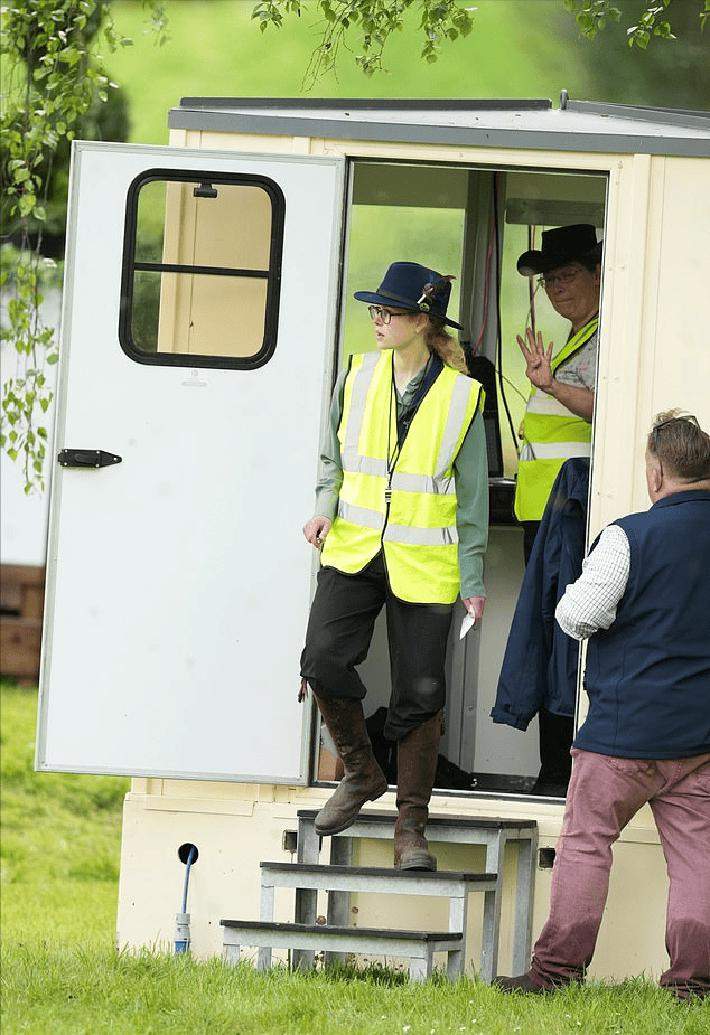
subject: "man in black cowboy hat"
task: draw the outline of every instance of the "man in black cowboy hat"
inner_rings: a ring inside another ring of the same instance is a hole
[[[480,619],[484,606],[483,565],[488,523],[487,457],[480,385],[465,374],[465,357],[444,327],[458,325],[446,316],[452,280],[419,263],[392,263],[376,292],[356,292],[355,299],[367,303],[374,330],[375,350],[353,354],[334,391],[330,425],[321,447],[322,472],[316,499],[316,514],[303,528],[307,541],[323,552],[301,661],[302,695],[309,684],[344,767],[344,779],[316,818],[316,832],[327,837],[348,828],[365,802],[379,798],[388,788],[366,732],[362,701],[367,691],[356,669],[368,652],[376,616],[385,605],[392,677],[392,693],[384,734],[397,743],[398,817],[394,831],[394,865],[402,869],[436,869],[424,835],[436,768],[445,694],[445,657],[454,601],[460,596],[469,613]]]
[[[517,341],[526,363],[525,372],[532,386],[521,429],[523,442],[517,474],[515,508],[516,515],[523,525],[525,563],[529,560],[536,534],[554,482],[566,459],[591,456],[591,437],[597,360],[602,241],[598,243],[594,226],[578,223],[543,232],[541,250],[526,251],[518,260],[517,269],[524,276],[541,274],[544,288],[554,310],[571,323],[570,334],[564,346],[556,352],[551,341],[546,348],[540,332],[536,337],[528,327],[525,340],[518,335]],[[555,715],[543,708],[539,713],[541,768],[536,789],[539,793],[564,793],[571,770],[570,749],[573,731],[573,717],[565,715]]]

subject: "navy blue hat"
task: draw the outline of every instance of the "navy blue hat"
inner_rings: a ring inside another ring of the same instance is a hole
[[[354,299],[379,305],[405,309],[414,312],[421,312],[444,321],[446,325],[459,329],[461,325],[446,317],[446,313],[451,291],[451,281],[454,277],[446,277],[431,269],[417,263],[407,262],[397,262],[390,265],[385,274],[381,284],[376,292],[359,291],[354,293]]]

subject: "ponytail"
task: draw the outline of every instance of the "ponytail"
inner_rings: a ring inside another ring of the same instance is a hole
[[[448,332],[443,320],[430,315],[428,327],[424,331],[425,340],[430,350],[438,355],[444,364],[464,374],[469,374],[465,356],[462,347]]]

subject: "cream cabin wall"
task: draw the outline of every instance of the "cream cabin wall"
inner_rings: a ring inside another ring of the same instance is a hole
[[[647,506],[643,473],[643,440],[655,411],[675,405],[694,411],[705,426],[710,425],[710,369],[707,228],[710,224],[709,161],[633,154],[629,156],[378,143],[173,130],[169,141],[174,146],[280,154],[326,154],[543,169],[605,171],[609,173],[600,369],[596,406],[595,449],[590,523],[592,536],[614,517]],[[197,843],[201,855],[191,877],[190,906],[194,952],[203,957],[220,951],[222,917],[258,918],[260,861],[286,858],[280,844],[283,829],[295,829],[298,808],[318,808],[329,793],[326,789],[135,779],[125,801],[117,937],[120,945],[136,946],[171,941],[184,869],[177,859],[177,847],[184,842]],[[643,809],[624,832],[616,848],[607,911],[591,973],[616,979],[643,972],[658,974],[666,966],[663,932],[667,884],[664,861],[650,810]],[[461,815],[532,818],[540,823],[540,847],[553,846],[560,833],[562,806],[524,803],[518,800],[436,795],[432,808]],[[442,905],[425,900],[402,903],[373,896],[353,896],[353,919],[358,925],[437,926],[445,922]],[[482,850],[457,846],[437,847],[440,869],[482,867]],[[547,913],[551,870],[537,870],[533,935],[537,936]],[[501,968],[504,973],[510,959],[512,855],[508,867],[502,924]],[[361,841],[356,858],[361,863],[388,865],[390,845]],[[470,958],[479,958],[481,904],[474,900],[471,907]],[[277,919],[293,919],[293,896],[285,890],[277,900]],[[392,809],[394,796],[388,793],[378,804]],[[629,908],[643,894],[644,910]]]
[[[329,793],[328,789],[135,779],[124,804],[117,934],[119,948],[149,945],[170,949],[184,874],[176,849],[185,842],[197,844],[200,856],[191,873],[189,904],[193,953],[202,959],[221,952],[220,918],[258,919],[260,861],[289,861],[281,843],[283,830],[295,830],[297,809],[321,807]],[[663,944],[666,886],[665,865],[652,822],[641,814],[628,827],[617,845],[605,923],[590,975],[617,979],[645,972],[659,974],[666,965]],[[431,899],[352,895],[352,922],[359,926],[447,929],[447,904]],[[433,804],[435,811],[477,817],[534,818],[540,826],[540,847],[554,847],[560,832],[562,807],[482,798],[460,798],[436,795]],[[504,974],[511,961],[515,849],[507,849],[501,926],[500,969]],[[436,845],[439,869],[484,869],[483,848]],[[475,895],[470,903],[467,966],[470,974],[480,958],[482,902]],[[541,930],[549,905],[551,870],[536,870],[533,937]],[[361,840],[353,862],[363,865],[391,865],[391,843]],[[277,893],[275,918],[293,921],[294,893],[282,888]],[[629,909],[627,904],[637,900],[641,888],[644,896],[644,912]],[[384,809],[394,808],[394,795],[388,792],[377,804]],[[325,914],[325,900],[319,900],[319,913]],[[322,860],[327,860],[328,843],[325,839]]]

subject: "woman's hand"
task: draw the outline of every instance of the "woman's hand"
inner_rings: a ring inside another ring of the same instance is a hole
[[[531,328],[526,328],[527,345],[521,336],[516,336],[516,340],[520,348],[526,363],[525,374],[534,386],[545,392],[549,392],[554,380],[551,368],[551,361],[553,349],[553,342],[545,349],[541,332],[534,336]]]
[[[323,516],[313,516],[303,527],[303,533],[307,541],[317,549],[322,549],[326,537],[330,529],[332,524],[331,520]]]
[[[483,616],[486,600],[485,596],[476,596],[461,599],[468,613],[475,617],[476,622],[479,622]]]

